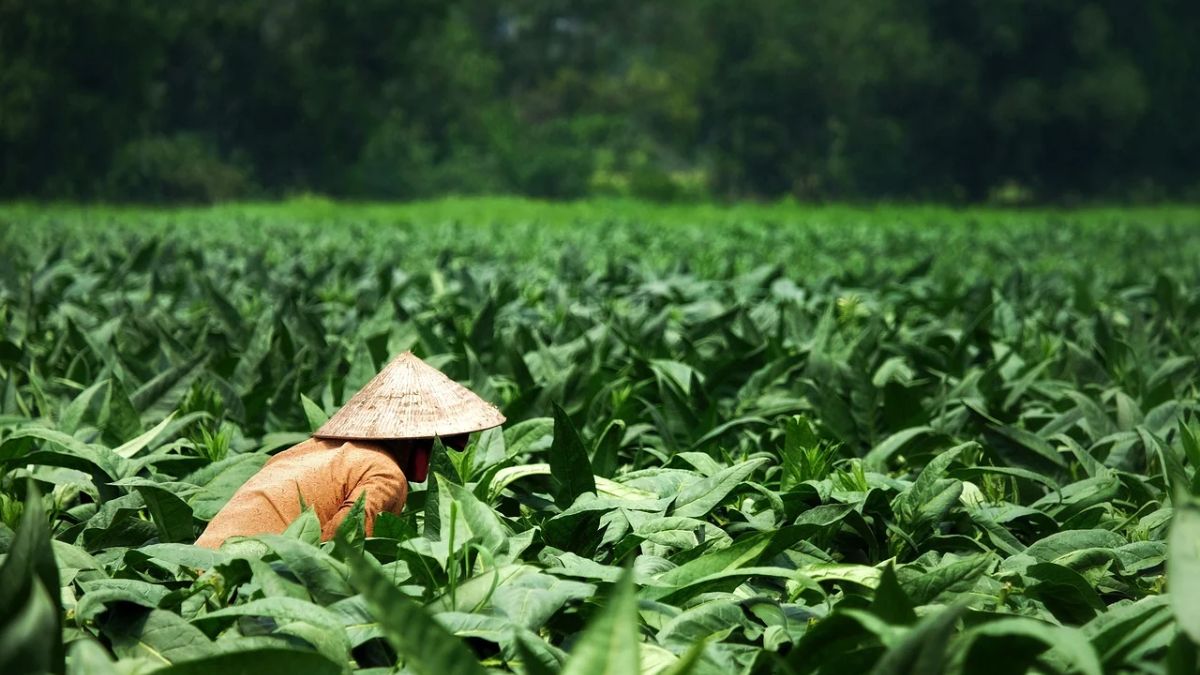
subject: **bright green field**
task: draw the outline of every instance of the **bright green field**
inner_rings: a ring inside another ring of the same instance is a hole
[[[65,669],[71,672],[230,672],[603,673],[1196,673],[1200,628],[1199,396],[1200,210],[1185,208],[1007,211],[934,207],[656,206],[630,202],[542,203],[507,199],[453,200],[405,205],[340,205],[308,198],[288,203],[177,209],[0,206],[0,553],[0,673]],[[270,453],[304,438],[393,355],[408,348],[502,407],[509,424],[478,436],[466,452],[434,455],[435,480],[416,486],[403,514],[382,517],[370,539],[351,521],[339,542],[320,543],[314,515],[300,518],[286,534],[249,539],[215,554],[192,546],[196,533]]]

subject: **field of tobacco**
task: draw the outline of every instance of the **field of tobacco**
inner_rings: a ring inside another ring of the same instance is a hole
[[[558,206],[497,200],[372,207],[313,203],[173,211],[0,207],[0,672],[103,673],[613,673],[1140,673],[1197,673],[1200,618],[1200,456],[1200,213],[1188,211],[1003,212],[767,206],[730,209],[591,204]],[[285,532],[208,550],[191,545],[206,522],[271,453],[302,440],[395,354],[409,349],[498,405],[510,422],[476,436],[464,453],[436,449],[430,474],[399,517],[381,516],[370,539],[354,517],[327,543],[310,512]]]

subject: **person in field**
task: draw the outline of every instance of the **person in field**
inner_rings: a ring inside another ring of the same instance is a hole
[[[307,440],[275,455],[233,495],[227,504],[217,513],[195,544],[215,550],[231,537],[281,533],[302,513],[304,504],[312,507],[321,524],[323,541],[331,538],[360,496],[365,495],[365,529],[370,537],[378,513],[399,513],[406,502],[409,481],[424,482],[435,437],[448,447],[463,450],[470,433],[501,425],[506,419],[496,408],[409,352],[396,357]]]

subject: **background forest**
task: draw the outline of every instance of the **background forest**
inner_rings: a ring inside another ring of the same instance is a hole
[[[346,198],[407,199],[452,194],[506,193],[554,198],[617,195],[660,200],[710,198],[878,199],[1013,202],[1143,201],[1199,195],[1200,127],[1196,123],[1200,4],[1181,0],[1075,2],[1066,0],[647,1],[237,0],[0,0],[0,198],[196,201],[276,197],[311,192]]]

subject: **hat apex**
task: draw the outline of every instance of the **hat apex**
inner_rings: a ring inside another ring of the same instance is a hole
[[[314,433],[314,437],[332,439],[395,439],[426,438],[474,432],[501,425],[506,420],[498,409],[407,350],[395,358]]]

